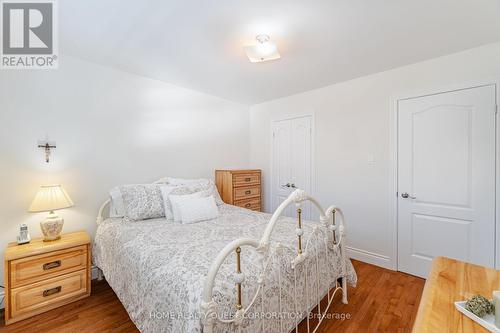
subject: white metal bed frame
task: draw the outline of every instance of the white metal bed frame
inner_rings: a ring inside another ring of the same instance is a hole
[[[340,277],[335,277],[334,281],[327,281],[328,290],[326,295],[319,292],[317,287],[315,298],[319,303],[312,310],[307,303],[306,308],[301,310],[305,315],[308,333],[317,331],[326,315],[333,301],[335,295],[338,291],[342,291],[342,302],[347,305],[347,289],[344,215],[338,207],[331,206],[325,211],[315,199],[306,194],[303,190],[297,189],[279,206],[272,216],[260,240],[249,238],[239,238],[226,245],[217,256],[210,268],[204,284],[201,307],[201,321],[204,333],[212,333],[217,322],[226,324],[231,323],[240,328],[246,314],[252,307],[260,294],[264,305],[263,285],[265,280],[268,261],[265,259],[270,257],[270,240],[273,230],[284,210],[290,205],[295,205],[297,210],[297,227],[295,231],[297,238],[297,254],[290,263],[294,272],[295,286],[297,286],[297,276],[295,268],[299,265],[308,257],[315,255],[308,252],[309,245],[314,237],[322,237],[325,245],[325,252],[327,263],[329,252],[340,250],[342,264]],[[218,318],[219,306],[213,298],[213,290],[218,271],[226,259],[234,251],[236,255],[236,272],[235,277],[236,293],[235,315],[230,319]],[[258,286],[255,294],[247,305],[242,305],[242,285],[246,278],[241,267],[241,248],[245,246],[253,247],[259,254],[259,265],[261,269],[257,280]],[[311,202],[320,212],[320,224],[314,227],[313,231],[303,246],[302,211],[300,207],[307,201]],[[100,223],[104,219],[106,210],[110,205],[109,199],[100,207],[96,223]],[[318,320],[313,328],[309,316],[315,308],[318,312]],[[305,277],[305,286],[306,302],[309,303],[310,296],[306,272]],[[320,270],[316,268],[316,275],[317,283],[332,276],[321,276]],[[323,312],[321,308],[321,301],[327,296],[327,304]],[[281,281],[279,281],[279,301],[281,313]],[[295,290],[294,296],[295,308],[297,314],[297,291]],[[295,332],[298,332],[298,326],[301,320],[295,319]],[[282,320],[280,316],[280,333],[284,332]],[[164,183],[166,179],[163,178],[154,183]],[[316,251],[316,265],[318,265],[318,251]],[[335,281],[335,286],[332,292],[330,286]],[[264,325],[262,321],[262,332],[266,332]],[[102,273],[99,269],[99,278],[102,278]],[[336,281],[341,278],[341,285]]]

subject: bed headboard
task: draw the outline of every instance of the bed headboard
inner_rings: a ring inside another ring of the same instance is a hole
[[[110,207],[111,201],[109,197],[100,207],[98,213],[96,220],[97,225],[106,219],[109,218],[110,211]],[[152,183],[153,184],[163,183],[167,184],[168,183],[168,179],[167,177],[163,177],[158,180]]]

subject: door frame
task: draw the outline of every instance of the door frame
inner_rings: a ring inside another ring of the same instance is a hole
[[[274,157],[273,128],[273,124],[277,121],[290,120],[298,118],[309,117],[311,118],[311,185],[311,193],[307,193],[312,196],[315,196],[316,190],[316,178],[315,155],[315,135],[316,131],[315,124],[315,110],[311,110],[302,113],[278,115],[271,116],[270,121],[270,140],[271,144],[270,155],[270,178],[268,182],[269,194],[267,204],[269,207],[267,212],[274,213],[272,205],[273,187],[273,181],[274,161]]]
[[[391,107],[389,119],[390,121],[390,154],[389,158],[390,162],[389,177],[389,210],[391,225],[391,269],[398,271],[398,266],[398,166],[398,123],[399,101],[457,91],[486,86],[494,86],[496,91],[495,144],[495,230],[495,268],[500,270],[500,169],[500,130],[499,126],[500,80],[495,78],[481,81],[475,81],[441,87],[437,87],[410,92],[390,97]]]

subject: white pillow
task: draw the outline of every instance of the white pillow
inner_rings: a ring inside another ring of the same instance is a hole
[[[177,200],[175,204],[181,216],[181,223],[186,224],[197,222],[214,219],[219,216],[219,212],[214,197],[210,195],[211,196],[206,197],[192,198],[182,198],[179,200]]]
[[[169,199],[168,198],[169,195],[180,195],[191,194],[197,192],[203,192],[207,193],[206,196],[211,195],[213,196],[218,206],[224,204],[213,181],[211,180],[205,179],[198,182],[194,182],[190,184],[177,185],[177,186],[169,184],[167,185],[161,185],[160,187],[163,198],[164,207],[165,211],[165,216],[168,220],[172,220],[173,216],[172,207]]]
[[[209,195],[206,191],[199,191],[201,192],[196,192],[191,194],[181,195],[168,195],[168,198],[170,202],[172,210],[173,220],[176,222],[181,222],[182,220],[181,213],[179,207],[179,202],[181,202],[192,199],[206,197]]]

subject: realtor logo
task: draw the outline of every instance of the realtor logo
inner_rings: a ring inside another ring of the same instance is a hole
[[[55,6],[54,0],[32,0],[28,2],[16,0],[2,0],[1,4],[2,32],[1,69],[46,69],[57,68],[58,59],[57,52],[57,48]]]

